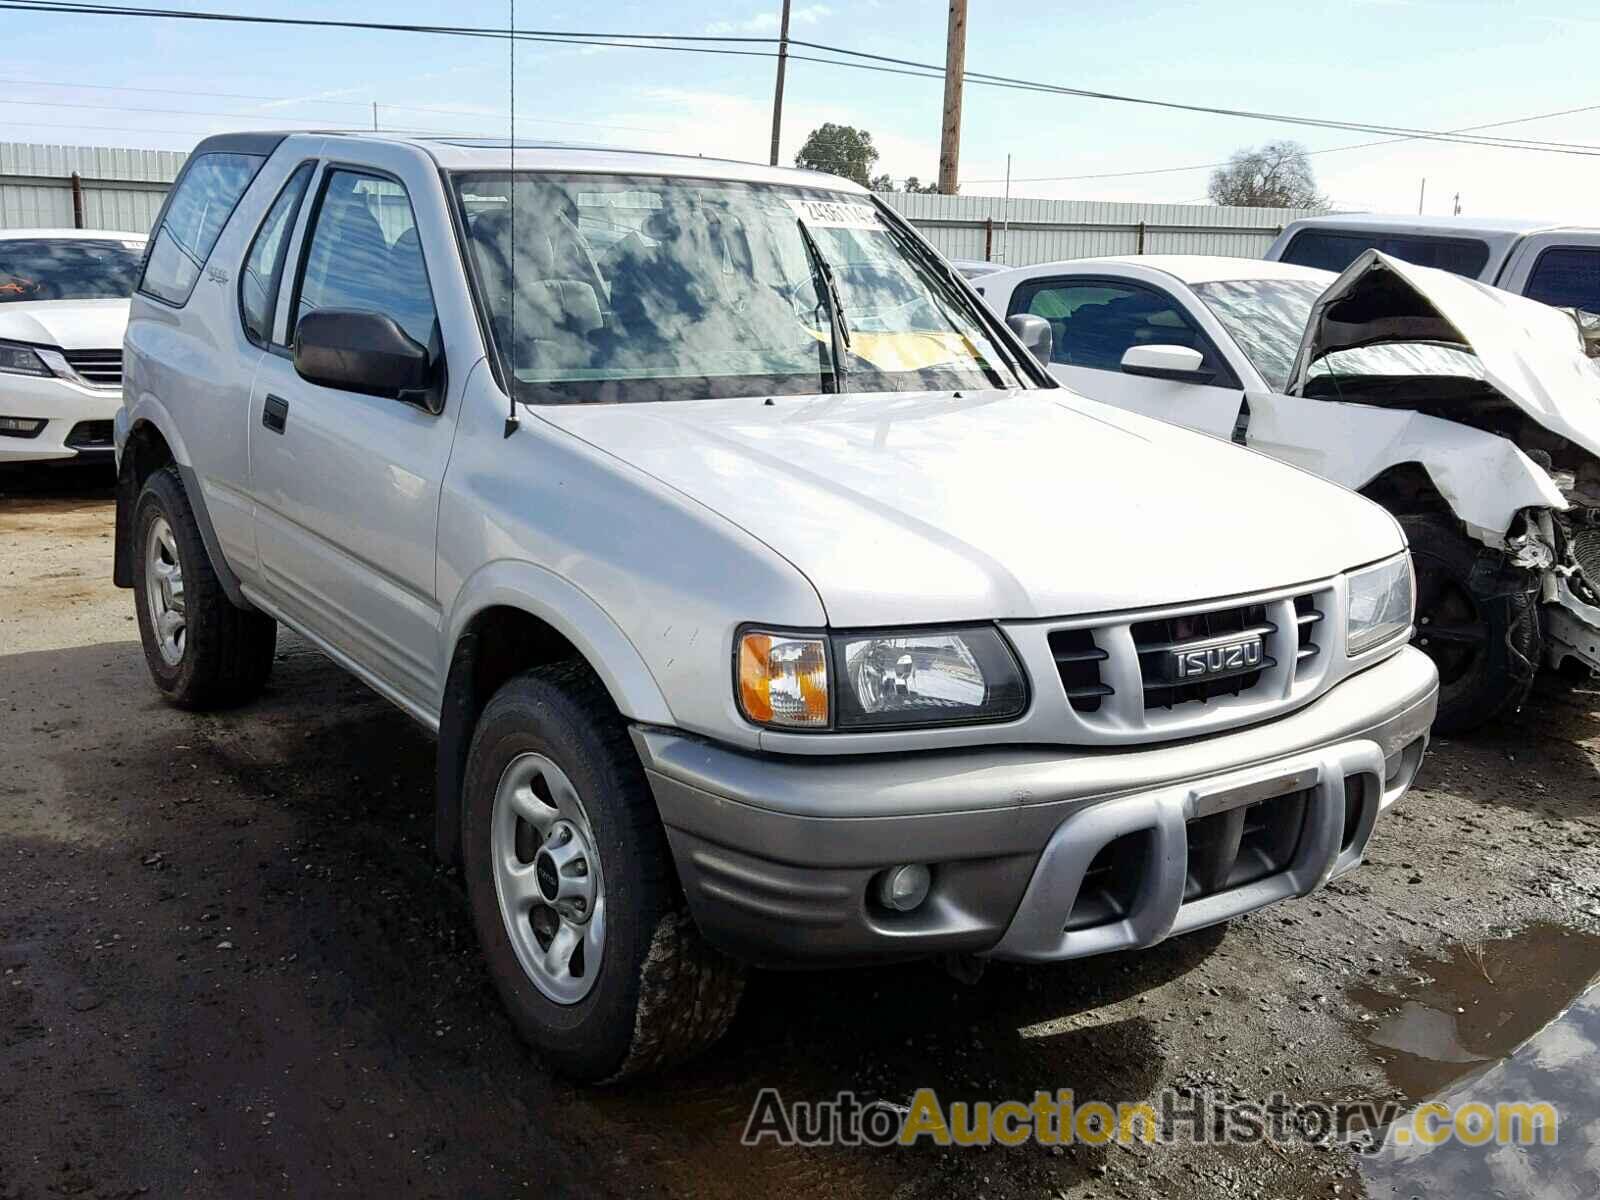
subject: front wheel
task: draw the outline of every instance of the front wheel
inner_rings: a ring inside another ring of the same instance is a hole
[[[719,1038],[735,1014],[744,979],[742,967],[704,944],[682,904],[666,840],[644,773],[618,712],[597,677],[582,663],[568,662],[539,668],[512,679],[490,700],[479,721],[468,756],[463,817],[463,860],[474,922],[496,988],[521,1034],[560,1072],[580,1082],[602,1081],[666,1067],[693,1055]]]
[[[1436,729],[1444,734],[1470,731],[1519,708],[1529,695],[1541,654],[1542,640],[1535,594],[1530,590],[1487,586],[1488,577],[1474,573],[1481,548],[1464,536],[1453,520],[1433,515],[1411,515],[1398,518],[1409,539],[1417,583],[1415,644],[1433,659],[1441,679]]]

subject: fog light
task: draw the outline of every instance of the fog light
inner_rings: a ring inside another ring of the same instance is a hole
[[[928,865],[920,864],[905,864],[887,869],[878,875],[876,884],[877,898],[882,906],[893,911],[908,912],[918,908],[926,899],[930,891],[931,875]]]
[[[38,433],[47,422],[43,419],[37,419],[13,417],[0,417],[0,434],[5,434],[30,437]]]

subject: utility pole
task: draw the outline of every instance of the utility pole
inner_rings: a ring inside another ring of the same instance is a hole
[[[939,192],[952,196],[957,192],[967,16],[967,0],[950,0],[939,172]]]
[[[1419,216],[1423,213],[1426,187],[1426,178],[1422,177],[1419,193],[1418,212]]]
[[[374,100],[372,104],[373,120],[373,129],[375,133],[379,130],[378,103]]]
[[[1003,206],[1003,227],[1002,246],[1000,261],[1004,263],[1009,263],[1009,228],[1012,155],[1008,153],[1007,157],[1005,187]]]
[[[780,34],[777,63],[769,165],[778,166],[783,97],[785,81],[791,0],[783,0],[780,25]]]
[[[1460,197],[1460,193],[1456,192],[1454,198],[1453,215],[1459,216],[1461,212]]]

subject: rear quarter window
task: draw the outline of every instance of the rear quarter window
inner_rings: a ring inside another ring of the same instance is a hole
[[[1556,246],[1540,252],[1523,293],[1529,298],[1558,307],[1570,307],[1600,314],[1600,247]]]
[[[151,243],[139,290],[175,306],[185,304],[223,228],[266,157],[234,153],[209,153],[192,158],[169,199]]]
[[[1375,248],[1385,254],[1418,265],[1437,268],[1470,278],[1479,278],[1488,260],[1489,247],[1478,239],[1411,235],[1306,229],[1294,236],[1282,256],[1282,261],[1341,273],[1366,249]]]

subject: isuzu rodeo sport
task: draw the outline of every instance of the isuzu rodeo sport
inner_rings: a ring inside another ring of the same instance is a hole
[[[1154,943],[1314,889],[1358,864],[1377,817],[1412,784],[1436,706],[1435,667],[1410,646],[1413,578],[1399,526],[1373,503],[1264,456],[1075,396],[1047,374],[1049,325],[1027,314],[1003,323],[917,233],[863,189],[831,176],[673,155],[355,135],[254,133],[207,138],[188,159],[159,219],[132,304],[118,445],[117,583],[132,588],[150,674],[173,703],[199,709],[248,701],[266,683],[281,622],[438,735],[437,847],[461,867],[489,971],[520,1030],[562,1072],[595,1081],[669,1064],[713,1042],[733,1015],[746,968],[940,957],[1046,962]]]

